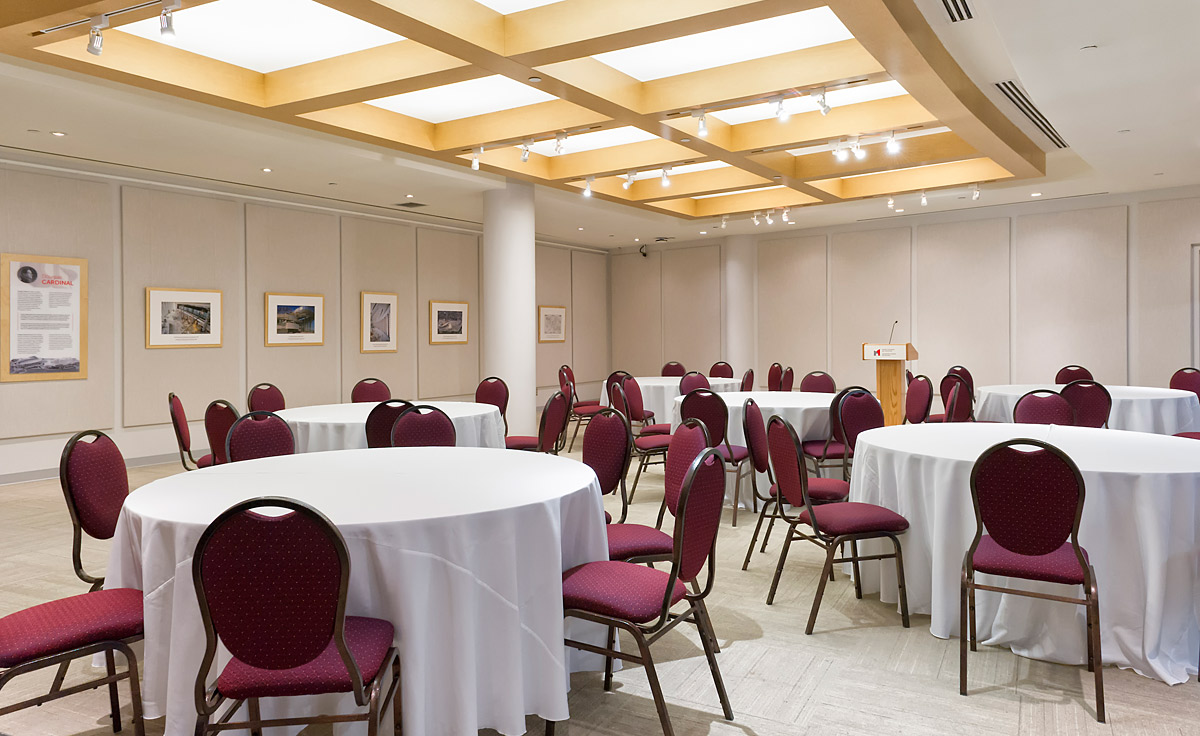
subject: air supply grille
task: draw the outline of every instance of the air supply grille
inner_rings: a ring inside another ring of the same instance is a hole
[[[999,90],[1023,114],[1052,142],[1055,147],[1062,149],[1069,146],[1039,109],[1032,102],[1015,81],[1006,81],[995,84]]]
[[[944,6],[952,23],[973,19],[973,14],[968,4],[967,0],[942,0]]]

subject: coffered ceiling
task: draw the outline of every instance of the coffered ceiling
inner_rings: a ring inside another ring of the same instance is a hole
[[[682,218],[717,218],[1009,179],[1040,177],[1045,173],[1045,154],[980,92],[950,57],[911,0],[704,0],[647,2],[636,0],[187,0],[173,15],[175,38],[160,35],[160,3],[129,0],[11,0],[0,6],[0,53],[368,143]],[[107,20],[101,55],[88,53],[88,31],[101,15]]]

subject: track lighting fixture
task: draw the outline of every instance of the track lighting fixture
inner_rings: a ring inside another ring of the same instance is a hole
[[[525,141],[521,146],[522,151],[520,159],[522,163],[526,163],[529,161],[530,153],[531,141]]]
[[[921,206],[927,206],[928,202],[927,196],[925,191],[921,192],[920,202]]]
[[[567,132],[558,132],[555,137],[555,146],[554,151],[556,155],[563,154],[565,143],[568,137]]]
[[[698,119],[697,130],[697,135],[702,138],[707,137],[708,131],[706,117],[706,113],[704,110],[692,111],[692,116]]]
[[[160,18],[160,36],[168,41],[174,39],[176,35],[173,20],[173,11],[179,10],[182,4],[182,0],[163,0]]]
[[[752,221],[755,226],[759,226],[759,212],[754,212],[753,216],[752,217]]]
[[[592,183],[595,177],[591,176],[588,176],[585,181],[585,185],[584,189],[582,193],[584,197],[592,197]]]
[[[774,99],[775,105],[775,115],[780,122],[787,122],[790,117],[790,113],[785,108],[784,104],[785,100],[784,96],[780,95]]]
[[[101,15],[93,18],[91,24],[88,40],[87,48],[87,52],[95,56],[100,56],[103,51],[103,38],[102,31],[110,26],[106,15]]]
[[[886,151],[890,154],[897,154],[901,149],[900,141],[896,139],[894,130],[889,135],[886,145]]]
[[[728,220],[728,215],[723,215],[719,227],[721,229],[726,229]]]
[[[866,156],[866,151],[862,148],[860,139],[856,138],[853,143],[851,149],[856,160],[863,160]]]
[[[631,170],[626,174],[625,179],[622,186],[625,190],[629,190],[636,178],[636,172]]]
[[[781,218],[784,223],[790,223],[789,214],[791,209],[785,207],[782,212]]]
[[[670,166],[663,166],[661,173],[661,185],[664,187],[670,187]]]
[[[774,225],[774,220],[772,214],[774,213],[774,209],[770,209],[766,211],[765,220],[767,225]]]
[[[972,186],[972,192],[971,197],[972,201],[978,201],[981,195],[980,187],[978,183],[974,183]]]
[[[895,205],[895,202],[893,197],[889,196],[888,200],[887,201],[887,205],[888,209],[894,209]]]
[[[480,158],[483,152],[483,147],[478,147],[472,151],[471,169],[477,171],[480,167]]]
[[[823,87],[820,92],[814,95],[814,99],[822,115],[824,116],[828,115],[832,108],[826,103],[826,91]]]
[[[843,145],[840,139],[836,144],[833,153],[836,159],[840,162],[844,162],[848,160],[849,156],[849,152]]]

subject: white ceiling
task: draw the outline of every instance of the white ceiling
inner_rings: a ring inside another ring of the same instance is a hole
[[[1118,0],[970,0],[976,19],[950,24],[941,0],[916,0],[940,38],[976,83],[1039,144],[1050,145],[991,85],[1015,78],[1072,147],[1048,153],[1048,176],[1041,180],[984,185],[980,201],[971,201],[969,187],[928,192],[928,207],[920,207],[918,194],[896,196],[895,210],[886,209],[887,197],[791,210],[795,228],[820,227],[864,220],[1026,201],[1037,191],[1043,200],[1085,194],[1167,188],[1200,183],[1200,138],[1194,122],[1200,118],[1200,51],[1189,36],[1200,24],[1200,3],[1181,0],[1144,0],[1135,8]],[[333,205],[353,203],[388,207],[408,200],[428,204],[417,215],[476,223],[482,218],[482,191],[504,185],[499,177],[85,77],[9,59],[0,63],[0,147],[0,158],[28,158],[26,151],[63,155],[63,166],[88,169],[102,163],[139,167],[128,174],[153,180],[176,174],[257,187],[326,198]],[[556,241],[606,247],[626,246],[660,237],[692,241],[768,230],[744,220],[730,221],[726,230],[716,229],[717,221],[688,221],[539,186],[537,210],[538,235]],[[61,139],[48,134],[52,129],[69,133]],[[775,230],[789,228],[776,216]]]

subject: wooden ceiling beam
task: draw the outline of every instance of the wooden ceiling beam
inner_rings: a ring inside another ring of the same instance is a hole
[[[937,125],[938,121],[913,98],[907,95],[833,108],[827,116],[814,112],[792,115],[785,123],[773,118],[733,126],[733,140],[730,148],[735,151],[759,153],[764,149],[781,148],[794,148],[804,144],[872,134],[893,129],[898,130],[920,125]]]
[[[434,150],[451,150],[481,146],[488,147],[498,144],[512,146],[523,140],[535,140],[552,137],[556,131],[595,126],[599,130],[610,119],[587,108],[560,99],[538,103],[517,108],[439,123],[435,127]]]
[[[785,152],[784,154],[794,159],[791,175],[807,181],[909,168],[928,164],[978,158],[981,154],[952,132],[946,132],[902,140],[899,153],[891,154],[886,152],[884,143],[875,143],[863,147],[867,152],[867,158],[860,160],[851,157],[846,161],[839,161],[830,153],[817,153],[793,157]]]
[[[844,199],[850,199],[959,186],[979,182],[1011,178],[1012,174],[997,163],[985,157],[967,160],[928,165],[907,169],[816,181],[811,183],[815,186],[832,191]]]

